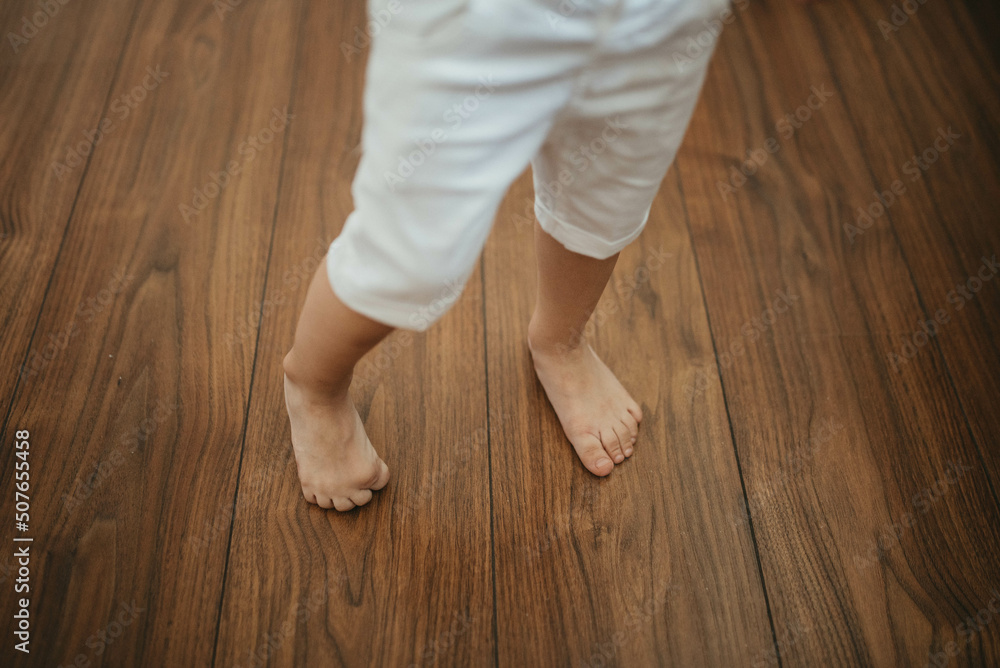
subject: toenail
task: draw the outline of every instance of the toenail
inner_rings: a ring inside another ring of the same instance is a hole
[[[624,456],[621,454],[617,454],[614,459],[616,463],[620,463],[624,460]]]
[[[625,455],[627,456],[631,456],[633,452],[633,449],[631,448],[627,448],[625,451]]]
[[[611,460],[607,458],[602,458],[596,462],[596,467],[599,468],[603,468],[610,464],[612,464]]]

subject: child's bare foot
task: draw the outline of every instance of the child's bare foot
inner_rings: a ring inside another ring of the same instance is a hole
[[[632,454],[642,416],[641,410],[615,376],[584,340],[573,348],[560,343],[548,344],[529,327],[529,345],[537,375],[560,420],[565,433],[586,468],[597,476],[605,476]]]
[[[339,511],[347,511],[371,501],[373,490],[379,490],[387,484],[389,477],[388,467],[378,456],[366,434],[361,419],[349,397],[344,393],[338,397],[310,390],[292,381],[286,373],[284,380],[286,405],[291,423],[291,435],[300,482],[305,499],[324,508],[334,508]]]

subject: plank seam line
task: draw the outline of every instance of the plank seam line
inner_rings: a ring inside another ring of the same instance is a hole
[[[31,333],[28,339],[28,345],[22,363],[18,368],[18,376],[12,391],[11,398],[0,431],[5,436],[21,384],[23,370],[31,353],[31,344],[35,339],[44,309],[62,254],[83,186],[89,171],[89,167],[99,147],[95,145],[88,155],[80,176],[80,180],[63,230],[63,234],[55,257],[47,284],[42,296]],[[119,79],[126,52],[131,40],[138,14],[139,7],[143,4],[143,0],[137,0],[122,45],[115,71],[111,79],[99,119],[107,118],[112,94]]]
[[[1000,510],[1000,499],[993,484],[981,445],[972,428],[965,403],[959,393],[947,358],[937,337],[930,337],[932,345],[942,363],[952,395],[961,409],[966,430],[977,455],[989,490],[996,508]],[[912,267],[899,236],[896,225],[891,212],[887,210],[885,216],[894,241],[907,272],[907,277],[923,316],[927,318],[929,312],[913,273]],[[844,103],[845,111],[859,148],[865,149],[849,100],[845,96]],[[860,150],[864,163],[873,184],[878,187],[879,183],[866,151]],[[958,255],[960,260],[961,250],[956,245],[950,229],[945,226],[939,227],[951,243],[951,250]],[[829,49],[823,48],[824,59],[829,67],[835,86],[839,84],[837,74],[827,54]],[[888,96],[897,110],[897,117],[902,117],[898,100],[891,90],[888,90]],[[908,126],[902,125],[904,131],[914,145],[919,145]],[[928,196],[936,212],[938,211],[938,202],[931,192],[928,184]],[[883,370],[882,377],[885,382],[891,385],[893,380]],[[826,46],[822,31],[816,28],[817,37]],[[977,304],[980,313],[984,314],[982,304]]]
[[[494,667],[499,668],[499,650],[496,583],[495,523],[494,506],[492,460],[492,451],[491,447],[492,437],[490,415],[488,351],[487,342],[487,297],[485,271],[485,253],[480,259],[480,272],[482,299],[483,356],[485,381],[488,467],[490,510],[490,547],[493,600],[493,611],[492,630],[494,642]]]
[[[210,665],[215,667],[221,630],[221,624],[231,553],[232,541],[236,518],[236,507],[238,502],[243,460],[245,453],[250,409],[252,405],[254,381],[256,376],[260,337],[263,324],[264,297],[267,290],[277,219],[280,208],[285,162],[287,156],[289,138],[292,132],[286,132],[282,140],[282,151],[278,169],[278,174],[272,218],[272,226],[264,277],[261,289],[261,300],[257,334],[255,339],[253,359],[241,439],[239,460],[237,465],[236,480],[232,504],[233,510],[227,541],[223,572],[219,595],[216,626]],[[288,97],[289,101],[288,105],[289,113],[293,113],[296,93],[303,32],[307,10],[304,2],[300,8],[296,37],[297,46],[293,63],[292,77]]]
[[[687,208],[682,179],[678,168],[676,174],[684,215],[685,227],[687,231],[703,306],[718,373],[720,388],[726,413],[728,426],[747,516],[748,524],[767,614],[779,668],[783,665],[778,643],[774,620],[770,603],[751,511],[731,417],[730,409],[722,375],[716,343],[704,289],[697,252],[690,226],[690,218]]]

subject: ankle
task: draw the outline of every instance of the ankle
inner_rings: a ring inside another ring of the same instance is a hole
[[[528,345],[532,355],[555,356],[563,357],[576,355],[585,350],[587,345],[582,331],[579,332],[563,328],[559,329],[543,326],[537,316],[532,317],[528,329]]]
[[[308,398],[317,402],[328,403],[344,401],[348,399],[348,390],[351,379],[350,374],[345,378],[323,378],[316,375],[314,368],[309,365],[307,360],[302,360],[294,347],[283,359],[282,365],[285,377],[295,388],[304,393]]]

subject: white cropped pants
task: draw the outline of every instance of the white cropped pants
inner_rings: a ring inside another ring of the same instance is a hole
[[[733,19],[726,0],[368,0],[374,36],[366,73],[361,160],[351,189],[355,207],[328,251],[326,268],[333,291],[350,308],[377,321],[400,328],[424,330],[454,302],[476,264],[501,201],[513,180],[530,164],[533,169],[536,216],[542,228],[571,251],[601,259],[613,256],[639,235],[645,224],[653,198],[679,147],[702,86],[708,61],[723,24]]]

